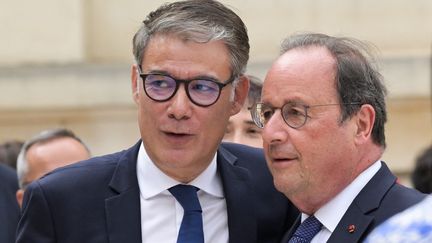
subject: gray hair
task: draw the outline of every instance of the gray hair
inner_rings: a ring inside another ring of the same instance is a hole
[[[332,54],[336,61],[336,87],[341,105],[341,123],[350,118],[360,110],[361,105],[346,105],[352,103],[369,104],[375,109],[375,120],[372,132],[372,138],[375,143],[385,147],[386,145],[385,140],[384,125],[387,120],[385,97],[387,92],[383,82],[382,76],[379,72],[377,67],[369,45],[356,39],[343,37],[334,37],[323,34],[315,33],[308,33],[304,34],[297,34],[289,37],[283,41],[281,51],[282,54],[292,49],[299,48],[306,48],[312,46],[324,47]]]
[[[29,171],[28,162],[26,157],[27,153],[31,146],[38,144],[49,142],[56,139],[61,138],[71,138],[77,141],[83,145],[90,155],[91,154],[89,149],[87,145],[78,137],[71,131],[67,129],[61,128],[56,129],[46,130],[41,132],[25,142],[20,151],[17,161],[17,172],[19,187],[22,189],[24,189],[26,185],[25,178]]]
[[[206,43],[210,41],[222,40],[226,45],[230,54],[230,60],[231,70],[233,77],[237,77],[241,75],[245,72],[248,59],[249,59],[249,41],[246,28],[242,20],[231,10],[219,2],[211,0],[186,0],[162,5],[156,10],[150,13],[144,21],[142,26],[135,35],[133,39],[133,52],[135,60],[138,65],[142,64],[145,49],[152,37],[158,34],[169,35],[174,35],[185,40],[191,40],[200,43]]]

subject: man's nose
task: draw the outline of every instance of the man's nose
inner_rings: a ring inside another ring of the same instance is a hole
[[[170,102],[168,109],[169,116],[178,120],[190,118],[192,110],[192,103],[187,95],[185,88],[185,84],[180,84],[176,93],[171,99],[169,102]]]
[[[277,110],[276,110],[272,116],[265,125],[262,132],[262,137],[264,141],[268,144],[277,143],[282,142],[286,140],[288,136],[287,131],[288,126],[285,122],[281,114],[279,109]]]

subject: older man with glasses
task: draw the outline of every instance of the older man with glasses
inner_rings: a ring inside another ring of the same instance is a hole
[[[319,243],[362,242],[372,229],[393,215],[420,201],[425,195],[398,184],[395,177],[381,159],[385,146],[384,124],[386,120],[385,91],[381,76],[369,60],[366,45],[354,39],[333,37],[322,34],[310,34],[293,35],[284,41],[281,56],[275,61],[267,75],[263,86],[262,101],[254,105],[251,111],[256,125],[263,128],[264,149],[268,165],[273,175],[275,186],[289,198],[302,213],[293,227],[286,232],[282,242],[306,242]]]
[[[57,128],[53,129],[44,130],[26,141],[23,145],[17,160],[17,172],[19,188],[16,192],[16,199],[21,208],[24,194],[27,186],[34,181],[40,178],[49,172],[57,168],[61,167],[80,161],[88,159],[91,157],[90,151],[86,144],[72,131],[64,128]]]
[[[293,223],[298,212],[286,198],[274,188],[271,175],[266,165],[262,150],[234,144],[220,144],[229,118],[241,110],[248,91],[248,81],[244,74],[249,54],[248,36],[242,20],[232,11],[220,3],[212,0],[188,0],[164,5],[149,14],[133,40],[133,51],[136,63],[131,68],[132,96],[138,108],[138,119],[141,140],[128,150],[96,158],[61,169],[33,183],[27,188],[23,205],[23,216],[18,229],[18,243],[30,242],[111,243],[164,243],[168,242],[189,243],[233,243],[278,242],[282,236],[285,228]]]

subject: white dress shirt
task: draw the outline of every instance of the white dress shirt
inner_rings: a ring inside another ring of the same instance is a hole
[[[182,207],[167,189],[181,183],[164,174],[159,168],[155,166],[148,156],[142,143],[138,152],[137,164],[137,175],[140,192],[141,224],[142,236],[142,243],[153,243],[157,242],[170,243],[175,243],[177,238],[184,212]],[[206,170],[188,184],[199,188],[198,196],[203,212],[203,226],[205,242],[227,243],[229,238],[228,233],[227,208],[223,190],[222,182],[217,172],[216,154]]]
[[[348,186],[322,207],[316,211],[314,215],[323,225],[322,229],[318,233],[312,240],[311,243],[318,243],[327,242],[331,235],[334,231],[339,222],[353,201],[360,192],[364,187],[378,171],[381,167],[381,162],[378,160],[358,176]],[[302,213],[301,218],[301,222],[302,222],[309,217],[307,214]]]

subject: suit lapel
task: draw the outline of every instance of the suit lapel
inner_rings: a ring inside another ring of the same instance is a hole
[[[292,236],[297,228],[299,227],[301,220],[301,213],[297,218],[295,222],[291,228],[285,233],[281,241],[281,243],[288,243],[288,241]]]
[[[330,243],[335,242],[333,243],[344,242],[360,242],[361,238],[366,231],[371,222],[373,221],[374,217],[366,215],[362,210],[355,205],[351,205],[347,212],[338,224],[338,225],[327,242]]]
[[[133,147],[123,153],[125,154],[121,157],[109,185],[115,194],[105,200],[105,205],[108,235],[110,243],[138,243],[142,242],[141,237],[141,221],[139,191],[136,170],[137,155],[141,141],[140,141]]]
[[[351,204],[334,231],[328,241],[329,243],[334,242],[360,242],[369,231],[372,228],[368,226],[374,222],[374,216],[370,213],[379,208],[382,199],[390,188],[391,188],[396,181],[396,177],[392,174],[384,162],[382,162],[379,170],[360,192]]]
[[[220,147],[218,151],[217,164],[218,162],[218,170],[221,176],[227,206],[229,237],[229,242],[235,243],[238,242],[256,242],[257,238],[257,225],[254,207],[254,192],[250,183],[250,177],[249,173],[246,169],[234,165],[237,158],[232,154],[222,147]]]

